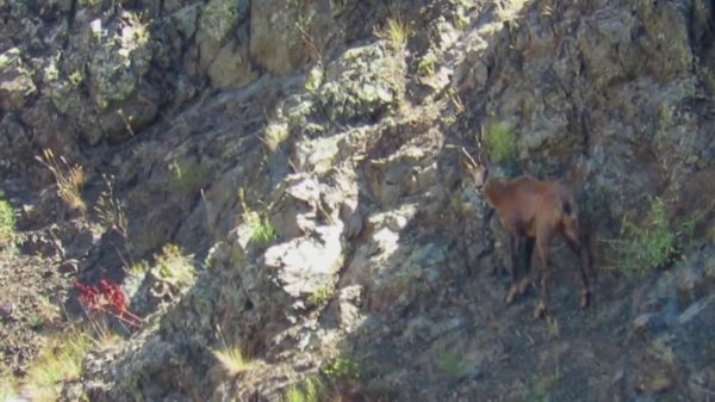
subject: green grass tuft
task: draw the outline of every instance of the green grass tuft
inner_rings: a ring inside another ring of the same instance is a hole
[[[252,228],[253,226],[251,239],[255,242],[261,245],[269,245],[278,238],[278,233],[276,229],[267,218],[256,215],[251,221]]]
[[[15,212],[13,208],[10,203],[3,199],[0,199],[0,247],[4,245],[9,244],[12,240],[15,234],[16,224]]]

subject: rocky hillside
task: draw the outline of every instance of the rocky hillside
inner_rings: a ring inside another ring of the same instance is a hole
[[[119,0],[0,0],[0,213],[0,289],[0,350],[0,397],[10,400],[125,401],[705,401],[715,399],[715,80],[715,5],[705,0],[634,1],[498,0]],[[561,241],[553,242],[550,316],[543,321],[532,318],[538,291],[506,306],[508,253],[504,228],[460,164],[462,149],[493,164],[493,175],[527,174],[566,182],[576,192],[598,272],[592,307],[579,310],[578,261]],[[39,385],[36,367],[59,350],[75,338],[66,335],[89,324],[95,341],[71,374]],[[99,342],[98,322],[118,337]]]

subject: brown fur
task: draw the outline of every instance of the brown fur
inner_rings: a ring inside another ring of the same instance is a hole
[[[478,186],[483,183],[483,192],[490,205],[495,208],[502,224],[509,234],[512,263],[511,271],[512,285],[506,298],[506,303],[511,303],[519,295],[524,293],[531,282],[528,278],[528,271],[532,256],[532,249],[536,248],[535,256],[539,261],[541,277],[540,281],[541,299],[534,316],[542,317],[546,314],[549,295],[548,285],[550,270],[548,261],[551,242],[558,235],[562,236],[570,247],[581,259],[580,269],[583,286],[581,305],[584,309],[589,305],[591,293],[588,274],[593,274],[591,254],[578,220],[578,209],[572,192],[564,185],[557,181],[539,180],[530,176],[523,176],[512,179],[486,179],[487,167],[477,165],[472,159],[470,163],[462,163]],[[527,249],[527,275],[519,284],[517,269],[518,251],[524,241]]]

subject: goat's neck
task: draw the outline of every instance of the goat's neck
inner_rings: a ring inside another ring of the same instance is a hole
[[[506,191],[506,186],[504,182],[500,180],[496,179],[490,179],[485,183],[483,192],[488,200],[492,205],[496,205],[500,203],[504,196]]]

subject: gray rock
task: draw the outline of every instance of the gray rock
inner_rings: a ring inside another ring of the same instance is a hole
[[[382,43],[354,48],[343,53],[340,58],[326,67],[324,83],[318,90],[318,98],[322,107],[327,113],[329,118],[333,120],[348,120],[352,119],[376,117],[394,108],[398,99],[402,96],[405,65],[399,54],[395,55]]]
[[[15,47],[0,53],[0,110],[5,111],[17,111],[21,110],[29,98],[37,92],[37,88],[33,80],[31,68],[22,61],[22,51]]]
[[[340,237],[343,228],[335,226],[315,227],[315,232],[311,237],[298,238],[268,248],[263,257],[263,264],[275,277],[282,289],[290,296],[297,299],[306,298],[326,286],[333,286],[337,279],[336,274],[342,266],[344,258]]]

